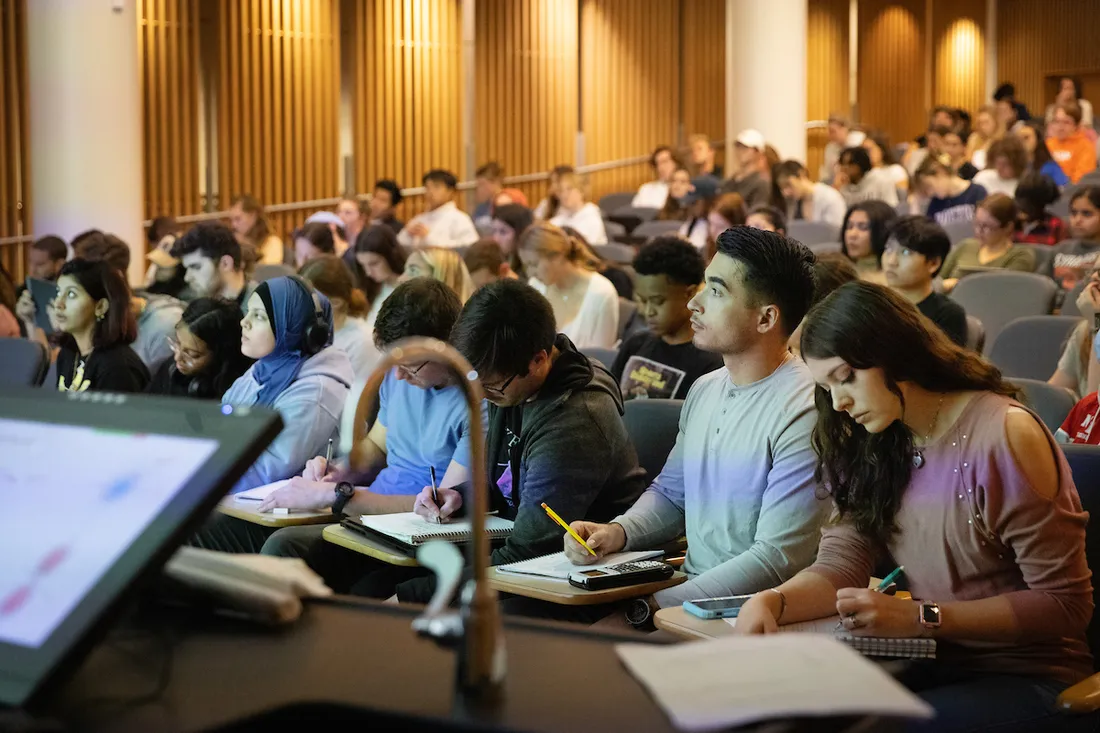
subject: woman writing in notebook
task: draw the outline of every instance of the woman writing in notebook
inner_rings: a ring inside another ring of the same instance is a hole
[[[937,329],[929,327],[912,305],[887,288],[859,281],[839,288],[808,313],[803,325],[801,350],[816,382],[817,423],[812,440],[819,458],[815,476],[835,501],[835,519],[823,532],[816,563],[779,587],[756,594],[742,609],[735,628],[740,633],[770,633],[785,624],[839,614],[843,627],[854,635],[877,637],[928,637],[938,640],[937,662],[909,670],[902,680],[935,708],[937,717],[916,730],[1043,730],[1043,723],[1063,731],[1072,720],[1055,714],[1056,695],[1093,672],[1085,634],[1093,608],[1084,540],[1086,520],[1067,463],[1042,423],[1012,398],[1015,391],[988,362],[956,346]],[[913,600],[897,598],[867,589],[872,570],[888,558],[903,565]]]

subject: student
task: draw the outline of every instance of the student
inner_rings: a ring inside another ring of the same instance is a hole
[[[930,156],[941,156],[947,154],[944,143],[944,137],[950,133],[957,132],[956,126],[939,126],[931,122],[924,135],[918,139],[918,145],[910,145],[903,157],[902,164],[911,178],[922,163]],[[965,141],[960,141],[957,153],[965,162]],[[976,172],[968,162],[965,164]]]
[[[490,556],[491,565],[509,563],[556,552],[561,545],[561,530],[539,506],[544,502],[565,520],[607,521],[631,505],[644,488],[643,474],[622,420],[623,402],[616,383],[603,368],[592,364],[565,335],[555,332],[555,317],[549,303],[536,290],[516,280],[503,280],[480,289],[466,305],[449,338],[453,346],[474,366],[489,402],[486,444],[491,508],[516,522],[510,538]],[[439,489],[439,505],[433,502],[431,488],[425,488],[416,499],[416,511],[430,521],[452,515],[462,505],[462,494],[452,489]],[[420,578],[397,585],[396,594],[401,602],[427,602],[435,585],[432,578]]]
[[[295,259],[296,265],[299,269],[312,259],[324,255],[336,255],[336,238],[344,239],[345,235],[343,228],[319,222],[308,223],[293,232],[292,237],[294,244]]]
[[[703,176],[691,180],[690,191],[679,200],[687,215],[677,234],[688,240],[701,252],[707,252],[711,236],[709,217],[716,203],[721,183],[718,179],[712,176]],[[726,195],[737,195],[740,199],[740,194],[722,194]]]
[[[356,264],[361,272],[359,277],[360,289],[366,295],[370,308],[365,318],[368,329],[373,332],[374,324],[381,306],[397,286],[404,271],[407,258],[405,251],[399,246],[393,229],[387,226],[372,226],[362,232],[355,242],[354,253]]]
[[[811,181],[806,168],[799,161],[789,160],[779,164],[773,172],[774,181],[786,205],[786,218],[791,221],[800,220],[827,223],[839,228],[842,224],[847,207],[843,196],[834,188],[823,183]]]
[[[618,339],[619,296],[613,284],[597,272],[600,260],[587,246],[551,224],[539,222],[527,229],[520,239],[519,248],[526,270],[533,278],[531,283],[550,303],[554,313],[558,331],[569,337],[580,349],[591,347],[613,348]]]
[[[547,196],[537,205],[533,212],[535,219],[541,221],[549,220],[557,215],[560,203],[559,192],[560,183],[563,176],[576,173],[574,167],[570,165],[558,165],[551,170],[549,175]]]
[[[455,292],[461,303],[465,303],[473,293],[474,286],[464,262],[459,254],[454,250],[431,247],[423,247],[412,252],[405,263],[404,279],[426,277],[443,282]]]
[[[967,156],[971,163],[979,170],[985,169],[989,161],[988,152],[991,145],[1005,136],[1005,130],[997,116],[995,108],[989,105],[981,107],[977,115],[975,129],[967,141]]]
[[[608,241],[600,208],[594,203],[585,201],[584,182],[575,172],[560,175],[558,186],[559,207],[556,214],[549,219],[550,223],[560,228],[572,228],[579,232],[590,245],[603,245]]]
[[[930,156],[921,165],[914,177],[914,185],[921,193],[929,198],[926,216],[942,226],[959,222],[969,222],[973,220],[977,205],[988,196],[987,192],[982,186],[963,179],[956,172],[943,162]]]
[[[231,202],[230,215],[230,225],[234,234],[241,246],[246,266],[258,264],[282,264],[284,260],[284,249],[282,240],[273,231],[260,202],[254,197],[248,194],[236,196]]]
[[[1055,434],[1055,439],[1061,444],[1083,444],[1096,445],[1100,444],[1100,430],[1096,430],[1096,423],[1100,408],[1097,392],[1093,391],[1077,402]]]
[[[690,152],[690,169],[692,177],[712,176],[720,180],[723,176],[723,168],[716,163],[716,152],[714,144],[706,134],[693,134],[687,139]]]
[[[1013,239],[1018,217],[1015,201],[1007,195],[998,193],[988,197],[979,204],[974,221],[976,237],[965,239],[952,249],[943,265],[940,275],[943,280],[944,292],[951,293],[959,279],[969,273],[994,268],[1028,272],[1034,272],[1036,263],[1035,252],[1029,248],[1015,245]]]
[[[341,223],[344,241],[353,246],[358,236],[368,225],[371,215],[369,203],[362,201],[350,193],[344,197],[338,202],[335,212]]]
[[[705,286],[690,302],[696,347],[721,355],[726,367],[702,377],[693,385],[681,412],[677,441],[660,475],[631,508],[608,524],[576,520],[571,526],[597,554],[593,557],[566,535],[564,552],[575,564],[590,564],[616,551],[648,549],[687,535],[688,553],[683,568],[690,580],[636,603],[630,619],[640,625],[649,622],[657,608],[679,607],[684,600],[750,593],[771,588],[813,562],[819,529],[831,508],[816,496],[810,432],[813,424],[812,379],[804,364],[787,351],[787,341],[809,306],[813,293],[813,255],[805,246],[773,233],[742,227],[724,232],[718,239],[718,252],[706,269]]]
[[[525,277],[522,262],[519,257],[517,242],[524,231],[534,223],[535,218],[529,208],[516,204],[509,204],[503,206],[499,206],[494,210],[491,228],[491,236],[498,244],[512,271],[521,277]]]
[[[897,218],[896,209],[881,201],[867,201],[851,207],[846,214],[841,230],[841,252],[853,262],[863,279],[881,283],[885,282],[881,261],[889,234],[889,228]]]
[[[133,350],[151,372],[155,372],[164,362],[172,358],[172,352],[168,340],[185,308],[180,301],[169,296],[152,294],[143,291],[132,295],[131,304],[137,323],[137,336],[131,345]],[[116,236],[97,232],[83,238],[74,245],[74,257],[92,261],[102,261],[115,268],[126,279],[130,263],[130,248]]]
[[[816,304],[842,285],[859,279],[859,274],[852,262],[840,254],[834,253],[817,255],[814,267],[814,292],[812,306]],[[788,348],[797,357],[801,357],[801,336],[803,320],[788,339]]]
[[[741,195],[747,208],[751,209],[759,205],[768,203],[771,195],[770,181],[763,175],[763,171],[769,171],[765,158],[766,142],[762,133],[753,129],[745,129],[737,135],[734,146],[734,152],[737,162],[737,172],[722,185],[722,193],[737,193]]]
[[[634,299],[648,328],[624,340],[610,369],[627,401],[636,397],[685,399],[692,384],[702,376],[723,366],[721,356],[698,349],[692,342],[694,333],[688,303],[701,287],[706,264],[698,250],[680,237],[661,236],[653,239],[640,249],[633,262],[636,275]]]
[[[494,160],[479,166],[475,172],[475,195],[476,205],[472,218],[478,233],[488,232],[491,223],[495,197],[503,190],[503,184],[504,170],[502,165]]]
[[[496,208],[511,204],[516,204],[529,209],[529,204],[525,194],[520,190],[516,188],[502,188],[494,197],[492,201],[492,213],[495,213]]]
[[[1022,142],[1028,157],[1030,171],[1039,173],[1048,177],[1060,188],[1065,186],[1069,183],[1069,179],[1058,163],[1054,161],[1047,146],[1043,131],[1038,122],[1031,121],[1021,125],[1016,129],[1015,134]]]
[[[146,230],[148,247],[146,257],[149,263],[147,267],[143,288],[145,292],[164,295],[182,300],[189,300],[193,298],[186,284],[184,269],[179,260],[171,255],[171,251],[182,230],[173,217],[157,216]]]
[[[749,212],[746,221],[746,226],[766,231],[777,233],[786,237],[786,221],[782,212],[775,207],[765,204],[754,208]]]
[[[1010,134],[993,142],[987,150],[988,167],[974,175],[973,182],[985,188],[989,194],[1002,194],[1013,197],[1020,178],[1028,168],[1027,154],[1020,139]]]
[[[1072,391],[1081,399],[1096,391],[1100,383],[1100,363],[1095,352],[1096,347],[1094,328],[1095,315],[1100,312],[1100,268],[1095,263],[1088,275],[1088,281],[1076,299],[1076,307],[1084,319],[1074,330],[1068,338],[1055,371],[1047,382],[1053,385],[1063,387]]]
[[[369,201],[371,226],[386,226],[396,235],[401,232],[404,227],[404,223],[396,218],[396,208],[403,200],[400,186],[394,181],[390,179],[382,179],[377,181],[372,195]]]
[[[172,256],[180,260],[185,270],[186,283],[196,297],[218,297],[236,302],[243,313],[247,308],[247,300],[256,285],[247,278],[240,245],[230,229],[219,222],[202,222],[193,226],[176,241],[172,250]]]
[[[179,396],[211,400],[218,400],[226,391],[251,365],[252,361],[241,353],[241,312],[235,303],[215,298],[198,298],[188,304],[175,328],[175,332],[170,342],[174,358],[167,361],[155,372],[146,390],[153,394]]]
[[[499,243],[492,239],[482,239],[477,242],[466,251],[463,258],[475,290],[502,279],[519,279],[518,275],[514,272],[506,259]]]
[[[329,439],[336,437],[341,415],[353,377],[350,361],[343,351],[332,347],[333,332],[332,313],[328,299],[297,276],[284,276],[262,282],[249,298],[247,311],[242,321],[241,353],[257,361],[222,395],[223,404],[239,407],[256,405],[278,410],[283,420],[283,430],[244,474],[233,489],[235,493],[296,475],[302,471],[308,458],[323,452]]]
[[[868,283],[851,283],[837,290],[809,313],[802,337],[802,353],[816,382],[818,474],[837,509],[836,519],[824,528],[815,564],[775,589],[756,594],[740,611],[735,634],[771,633],[784,624],[840,614],[844,629],[859,636],[937,639],[941,643],[939,659],[911,667],[899,679],[935,709],[935,719],[907,724],[906,730],[941,731],[1066,729],[1054,699],[1064,689],[1094,671],[1085,635],[1092,610],[1090,575],[1085,554],[1085,515],[1066,461],[1040,420],[1014,400],[1015,390],[990,363],[942,338],[901,295]],[[902,565],[912,599],[868,590],[871,573],[884,562]]]
[[[663,207],[658,211],[656,219],[663,221],[682,221],[689,217],[688,206],[684,205],[684,200],[692,192],[692,178],[687,168],[678,166],[670,178],[668,196]]]
[[[702,252],[705,262],[709,262],[716,251],[717,238],[726,230],[735,227],[746,225],[747,213],[743,200],[739,194],[733,193],[727,193],[718,197],[707,217],[708,231],[705,250]]]
[[[35,240],[28,251],[27,260],[27,277],[51,281],[56,281],[58,274],[68,255],[68,249],[64,241],[58,237],[50,235]],[[36,328],[35,321],[37,313],[34,301],[29,289],[21,284],[15,291],[16,303],[12,312],[17,316],[23,331],[29,335],[34,334]]]
[[[882,260],[886,283],[918,308],[920,312],[936,325],[953,341],[961,346],[966,346],[968,329],[965,311],[959,304],[942,294],[934,291],[933,283],[949,256],[951,245],[946,232],[937,224],[919,216],[907,216],[897,220],[892,227]]]
[[[1052,157],[1072,183],[1077,183],[1081,177],[1097,169],[1097,157],[1095,143],[1086,135],[1081,126],[1082,118],[1081,108],[1073,102],[1055,104],[1053,117],[1048,125],[1049,136],[1046,141]]]
[[[943,155],[947,156],[947,164],[961,179],[969,181],[974,179],[979,170],[970,160],[969,149],[969,141],[970,137],[965,131],[943,128],[938,129],[942,142]]]
[[[1051,274],[1057,283],[1066,291],[1072,290],[1081,279],[1086,276],[1094,267],[1100,254],[1100,186],[1082,186],[1075,191],[1070,202],[1070,239],[1058,245],[1050,261]]]
[[[650,161],[656,176],[656,180],[642,184],[632,201],[631,205],[636,208],[651,208],[660,210],[665,207],[669,194],[669,182],[674,172],[680,167],[677,159],[671,148],[666,145],[660,145],[652,152]]]
[[[999,84],[993,95],[994,100],[998,111],[998,115],[1007,130],[1011,130],[1013,124],[1017,121],[1026,122],[1032,118],[1026,105],[1015,98],[1016,88],[1011,82]]]
[[[130,290],[122,274],[105,261],[90,261],[78,258],[65,264],[58,273],[58,296],[54,302],[53,320],[60,334],[60,350],[57,356],[58,391],[87,391],[142,392],[149,381],[149,370],[130,346],[137,337],[137,323],[131,307]]]
[[[880,200],[891,206],[898,206],[897,187],[886,178],[876,175],[871,175],[872,167],[868,152],[863,147],[849,147],[841,153],[837,174],[834,180],[849,207],[870,200]]]
[[[434,168],[423,176],[422,183],[425,189],[425,202],[428,210],[413,218],[397,235],[398,242],[404,247],[411,248],[422,246],[431,246],[448,248],[468,246],[478,239],[477,231],[469,215],[458,209],[454,201],[457,183],[457,178],[449,171]]]
[[[579,249],[587,250],[594,259],[594,272],[602,276],[612,283],[619,297],[628,301],[633,299],[633,281],[630,275],[618,265],[602,256],[599,252],[595,251],[578,231],[570,227],[562,227],[562,231],[569,237],[577,242]]]
[[[884,132],[876,131],[867,135],[863,141],[862,147],[866,149],[870,158],[872,166],[872,174],[884,177],[899,190],[909,190],[909,175],[905,168],[898,163],[888,136]]]
[[[827,141],[825,146],[823,162],[819,174],[819,180],[827,184],[831,183],[836,173],[836,169],[840,154],[845,149],[863,144],[864,132],[852,130],[848,119],[832,113],[827,120]]]
[[[344,351],[351,362],[352,370],[357,382],[365,382],[379,361],[381,356],[374,343],[373,330],[366,320],[370,306],[363,292],[354,287],[353,278],[341,259],[330,253],[310,259],[299,271],[299,275],[330,301],[333,318],[333,346]]]
[[[1041,244],[1052,246],[1066,239],[1067,234],[1064,222],[1059,218],[1049,213],[1048,209],[1061,195],[1056,183],[1047,176],[1032,171],[1023,176],[1016,188],[1015,201],[1020,215],[1013,233],[1013,241],[1018,243]]]
[[[1094,124],[1093,108],[1090,101],[1080,98],[1080,84],[1078,78],[1067,76],[1059,78],[1059,89],[1054,102],[1046,107],[1045,114],[1045,121],[1048,125],[1054,121],[1058,104],[1076,103],[1081,111],[1080,123],[1087,128],[1092,128]]]

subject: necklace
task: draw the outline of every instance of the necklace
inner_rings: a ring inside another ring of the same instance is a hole
[[[926,435],[924,439],[925,445],[931,440],[941,410],[945,395],[941,394],[938,402],[937,407]],[[913,461],[914,466],[919,469],[924,465],[924,458],[921,450],[919,447],[914,450]]]

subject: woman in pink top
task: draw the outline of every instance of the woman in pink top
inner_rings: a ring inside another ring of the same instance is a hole
[[[778,625],[839,614],[845,628],[855,635],[882,637],[932,637],[938,641],[937,661],[914,664],[901,680],[936,708],[937,719],[916,725],[912,730],[969,731],[995,726],[997,731],[1069,730],[1088,721],[1055,713],[1056,695],[1094,671],[1085,636],[1092,611],[1090,575],[1085,556],[1085,515],[1064,457],[1044,425],[1013,398],[1015,391],[987,361],[955,345],[894,291],[867,282],[845,284],[816,306],[804,320],[800,350],[815,378],[818,417],[812,440],[819,459],[815,475],[835,503],[835,519],[823,532],[816,563],[777,588],[757,594],[741,611],[736,629],[742,633],[773,633]],[[900,563],[914,600],[897,598],[867,589],[874,569]]]

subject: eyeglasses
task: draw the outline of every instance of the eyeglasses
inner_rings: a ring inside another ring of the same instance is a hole
[[[166,340],[172,352],[183,359],[192,362],[196,362],[201,360],[207,356],[207,352],[197,353],[193,351],[182,349],[180,343],[176,337],[170,336]]]
[[[493,387],[482,384],[483,391],[487,393],[491,393],[496,396],[503,397],[506,390],[518,375],[512,375],[498,387]]]
[[[889,242],[884,249],[884,254],[889,254],[901,257],[907,257],[917,253],[909,248],[906,248],[895,242]]]
[[[417,375],[429,362],[425,361],[418,366],[414,368],[410,368],[404,365],[398,365],[398,368],[402,370],[406,375],[413,376]]]

